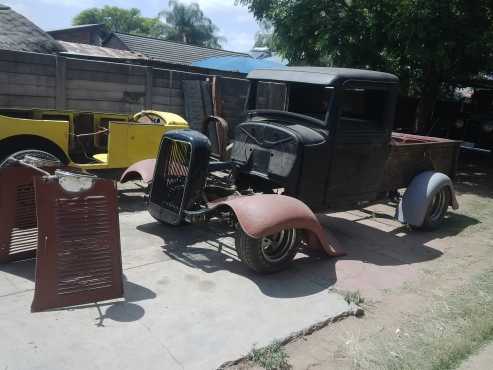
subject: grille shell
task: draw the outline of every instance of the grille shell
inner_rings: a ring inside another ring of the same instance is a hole
[[[98,179],[91,190],[81,193],[68,193],[63,190],[56,180],[49,180],[42,178],[35,178],[35,187],[37,199],[38,237],[38,249],[36,267],[36,281],[34,298],[31,308],[33,312],[53,308],[94,302],[123,297],[122,269],[116,188],[113,181]]]

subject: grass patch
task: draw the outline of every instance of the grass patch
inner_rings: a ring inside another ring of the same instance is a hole
[[[409,318],[393,337],[382,339],[372,338],[372,343],[368,344],[368,348],[356,348],[355,367],[359,369],[406,370],[416,369],[425,370],[446,370],[453,369],[460,365],[462,361],[478,350],[484,343],[493,340],[493,269],[477,276],[473,281],[447,297],[435,300],[432,306],[423,314]]]
[[[365,299],[364,298],[359,291],[345,291],[341,293],[343,293],[345,301],[349,304],[353,303],[354,304],[359,306],[365,303]]]
[[[253,348],[249,355],[248,354],[248,359],[257,365],[262,367],[267,370],[284,370],[291,369],[291,366],[288,362],[288,356],[280,342],[274,342],[266,347],[260,348]]]

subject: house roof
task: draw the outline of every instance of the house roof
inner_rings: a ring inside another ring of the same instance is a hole
[[[66,28],[47,31],[47,33],[67,32],[68,31],[74,30],[89,29],[93,28],[98,29],[106,29],[105,25],[101,23],[95,23],[93,24],[87,24],[71,26]]]
[[[382,72],[367,70],[343,68],[321,67],[303,67],[286,67],[280,68],[258,69],[254,70],[248,74],[247,78],[251,79],[303,83],[325,85],[329,85],[348,80],[356,80],[375,81],[395,84],[399,84],[399,79],[394,75]]]
[[[12,10],[7,6],[0,4],[0,49],[5,49],[9,50],[35,52],[40,53],[55,53],[60,51],[64,51],[63,47],[49,35],[26,18]]]
[[[114,32],[114,36],[118,37],[126,46],[131,51],[141,53],[151,59],[173,64],[190,65],[196,61],[212,57],[225,56],[240,56],[249,57],[249,54],[198,46],[181,43],[160,39]]]
[[[70,42],[62,41],[57,41],[65,48],[66,52],[60,53],[66,55],[87,56],[100,58],[119,59],[135,59],[146,60],[147,58],[142,54],[135,52],[127,50],[114,49],[105,47],[98,46],[87,44]]]

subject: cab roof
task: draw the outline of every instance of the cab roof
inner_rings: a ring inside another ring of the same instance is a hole
[[[347,80],[354,80],[396,84],[400,83],[398,77],[392,74],[382,72],[367,70],[343,68],[321,67],[299,67],[291,67],[260,69],[256,69],[250,72],[247,77],[248,79],[273,81],[302,83],[322,85],[333,85],[337,83],[342,83]]]

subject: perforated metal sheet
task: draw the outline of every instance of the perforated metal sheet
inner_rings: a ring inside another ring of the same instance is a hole
[[[38,231],[36,218],[35,195],[33,181],[34,177],[39,177],[39,173],[33,169],[21,167],[8,167],[0,170],[0,263],[4,263],[34,257],[38,241]]]
[[[123,297],[122,268],[118,216],[115,184],[111,181],[98,179],[91,190],[78,194],[71,194],[64,191],[56,181],[37,178],[35,184],[37,199],[37,215],[39,231],[38,242],[40,246],[37,253],[35,294],[31,309],[37,311],[52,308],[69,306]]]

